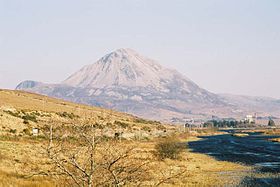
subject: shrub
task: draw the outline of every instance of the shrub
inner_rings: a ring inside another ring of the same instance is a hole
[[[105,120],[102,116],[98,116],[99,119],[101,120]]]
[[[151,128],[147,126],[145,126],[140,129],[147,132],[151,132]]]
[[[59,113],[55,113],[61,117],[73,119],[75,118],[79,118],[79,116],[74,114],[74,113],[61,112],[57,112]]]
[[[29,114],[22,110],[21,112],[3,111],[6,112],[8,114],[9,114],[15,117],[23,119],[25,121],[22,123],[26,124],[30,124],[29,123],[28,121],[32,121],[36,123],[38,122],[36,116],[35,116],[33,111],[31,114]]]
[[[113,126],[114,125],[110,122],[107,122],[106,125],[106,127],[108,127],[112,128]]]
[[[157,128],[155,129],[159,130],[166,131],[166,127],[163,125],[159,125],[155,127]]]
[[[185,143],[181,143],[177,140],[173,138],[168,138],[159,142],[155,145],[155,150],[154,155],[158,157],[158,158],[162,160],[167,158],[172,159],[178,159],[179,157],[179,155],[186,147]]]
[[[156,121],[146,120],[141,118],[137,118],[133,121],[136,123],[150,124],[162,124],[158,121]]]
[[[29,129],[25,128],[27,129],[23,129],[23,133],[27,135],[30,135],[31,134]]]
[[[16,117],[21,118],[20,115],[20,113],[18,112],[13,112],[9,110],[5,111],[4,112],[12,116]]]
[[[92,127],[99,129],[103,129],[104,127],[102,124],[96,123],[92,125],[94,126]]]
[[[37,111],[34,111],[30,114],[34,116],[39,116],[40,118],[41,114]]]
[[[125,129],[129,126],[129,124],[124,122],[119,121],[115,121],[114,124],[119,126]]]
[[[24,119],[23,123],[25,124],[29,124],[28,120]]]
[[[32,121],[36,123],[38,122],[36,116],[30,114],[26,114],[21,118],[25,121]]]
[[[14,134],[18,131],[15,129],[10,129],[10,131],[9,132]]]

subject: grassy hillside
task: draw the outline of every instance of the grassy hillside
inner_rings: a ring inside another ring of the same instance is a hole
[[[131,120],[136,117],[126,114],[100,108],[85,105],[77,104],[66,101],[59,99],[52,98],[38,94],[30,93],[22,91],[8,90],[0,90],[0,105],[2,109],[14,108],[18,110],[38,111],[42,111],[51,113],[62,112],[75,113],[73,114],[85,116],[90,115],[93,117],[100,116],[109,116],[115,119],[122,119]]]
[[[175,128],[170,126],[160,124],[159,122],[146,120],[127,114],[111,110],[73,103],[40,95],[21,91],[5,90],[0,90],[0,133],[12,133],[17,134],[31,133],[32,128],[40,128],[47,123],[54,122],[56,126],[61,125],[68,125],[80,123],[80,124],[87,123],[93,123],[107,130],[107,135],[112,137],[116,133],[122,133],[123,138],[133,138],[141,136],[141,138],[147,138],[153,136],[162,136],[175,130]]]

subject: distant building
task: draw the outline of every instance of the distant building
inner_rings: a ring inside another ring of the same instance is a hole
[[[185,123],[184,128],[192,129],[193,128],[202,128],[203,126],[203,125],[202,121],[198,120],[191,119],[187,119]]]
[[[39,134],[39,129],[37,128],[32,128],[32,135],[34,136],[38,136]]]
[[[245,122],[250,123],[256,123],[256,114],[254,115],[246,115]]]

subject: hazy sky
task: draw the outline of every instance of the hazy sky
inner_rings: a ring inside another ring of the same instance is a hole
[[[163,65],[177,69],[202,87],[216,93],[227,93],[280,97],[280,0],[274,0],[123,0],[0,0],[0,88],[14,88],[22,80],[35,80],[50,83],[60,82],[84,65],[95,62],[98,58],[118,48],[131,48],[146,56],[156,59]]]

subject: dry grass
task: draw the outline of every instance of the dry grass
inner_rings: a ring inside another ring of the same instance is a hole
[[[27,179],[23,177],[23,176],[16,173],[9,173],[2,171],[0,171],[0,186],[3,187],[13,187],[17,186],[26,187],[52,187],[57,185],[55,183],[50,181],[49,179],[41,177],[37,177],[36,179]]]
[[[269,141],[276,142],[280,142],[280,138],[273,138],[268,140],[271,140]]]
[[[231,135],[233,136],[240,137],[245,137],[250,135],[246,133],[235,133]]]
[[[262,132],[266,135],[280,135],[280,129],[267,129],[269,130],[265,130]]]
[[[91,115],[105,117],[109,115],[112,117],[120,118],[121,119],[126,118],[131,120],[135,118],[133,116],[115,111],[103,109],[98,107],[93,107],[91,106],[78,104],[70,102],[41,95],[22,91],[6,90],[0,90],[0,106],[6,108],[10,107],[15,108],[19,110],[23,110],[36,111],[34,110],[49,112],[64,112],[73,113],[77,115],[84,115],[86,116]]]
[[[140,141],[122,141],[120,146],[134,146],[137,154],[143,159],[150,162],[149,167],[149,172],[152,180],[144,181],[142,185],[149,185],[154,186],[164,179],[186,170],[187,171],[165,182],[164,186],[214,186],[238,184],[238,183],[242,178],[242,173],[250,171],[250,168],[237,164],[228,162],[218,161],[208,156],[187,151],[183,152],[180,156],[180,159],[176,160],[166,159],[160,162],[153,154],[155,144],[159,141],[155,139],[155,140],[146,142]],[[44,159],[40,154],[42,145],[42,141],[21,139],[20,141],[7,141],[0,141],[0,151],[1,149],[0,163],[0,186],[54,186],[54,185],[58,186],[63,185],[58,183],[56,180],[50,177],[41,177],[23,178],[28,174],[45,167],[46,166],[40,166]]]
[[[0,143],[1,156],[0,157],[0,187],[13,186],[41,186],[43,187],[54,186],[54,182],[48,178],[43,177],[31,178],[25,178],[26,174],[26,167],[30,167],[30,168],[34,167],[34,163],[39,164],[40,162],[40,157],[38,157],[38,153],[40,149],[40,144],[35,144],[31,141],[22,141],[24,142],[16,141],[7,141],[9,140],[3,141],[3,139]]]

